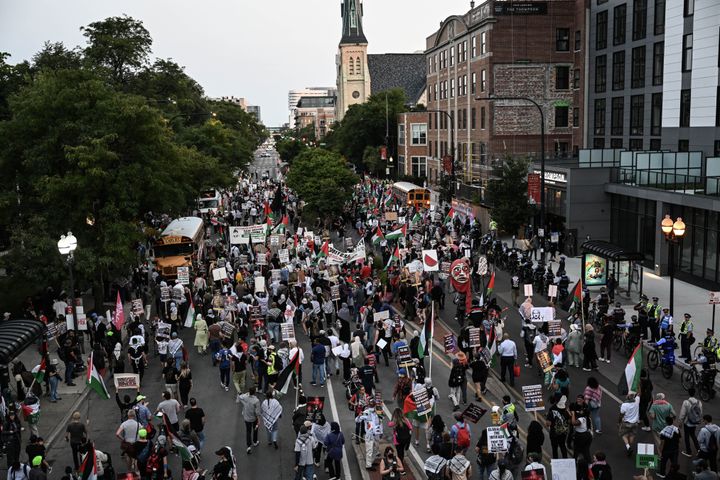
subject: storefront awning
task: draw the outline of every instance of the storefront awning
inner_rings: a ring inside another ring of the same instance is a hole
[[[0,364],[7,364],[14,358],[43,334],[45,327],[43,323],[37,320],[19,320],[11,320],[0,324]]]
[[[581,246],[582,251],[588,253],[592,253],[606,258],[611,261],[641,261],[645,259],[644,255],[638,252],[629,252],[621,247],[605,241],[597,240],[589,240],[584,242]]]

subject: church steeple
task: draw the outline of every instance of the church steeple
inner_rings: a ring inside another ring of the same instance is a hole
[[[368,44],[367,40],[363,32],[362,25],[363,8],[362,0],[343,0],[341,7],[341,14],[343,21],[343,30],[340,45],[347,44]]]

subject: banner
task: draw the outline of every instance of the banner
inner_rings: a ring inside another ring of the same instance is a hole
[[[260,225],[242,226],[235,226],[229,227],[230,239],[230,244],[249,244],[252,234],[261,234],[264,240],[264,234],[267,227],[266,224],[258,224]]]
[[[554,308],[550,307],[533,307],[531,311],[531,322],[549,322],[554,320]]]

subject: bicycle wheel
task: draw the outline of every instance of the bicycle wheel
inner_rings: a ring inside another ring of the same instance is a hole
[[[648,353],[647,357],[647,361],[648,367],[652,370],[656,370],[660,362],[659,361],[659,355],[657,351],[656,350],[652,350]]]
[[[708,387],[704,385],[700,385],[699,388],[699,395],[701,400],[705,402],[708,402],[712,397],[712,392]]]
[[[665,363],[661,366],[661,372],[664,378],[669,379],[673,376],[674,369],[673,365]]]
[[[623,343],[623,337],[619,335],[615,335],[613,338],[613,347],[615,351],[619,351],[622,347]]]
[[[687,391],[696,384],[696,372],[694,368],[689,368],[683,370],[681,374],[681,383],[683,388]]]
[[[693,351],[692,358],[693,360],[698,358],[697,357],[702,353],[703,348],[702,344],[698,344],[694,349]]]

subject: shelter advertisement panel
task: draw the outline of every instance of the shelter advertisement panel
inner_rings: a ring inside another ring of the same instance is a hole
[[[607,284],[607,259],[591,253],[585,253],[583,256],[583,270],[582,275],[584,284],[588,286],[603,286]]]

